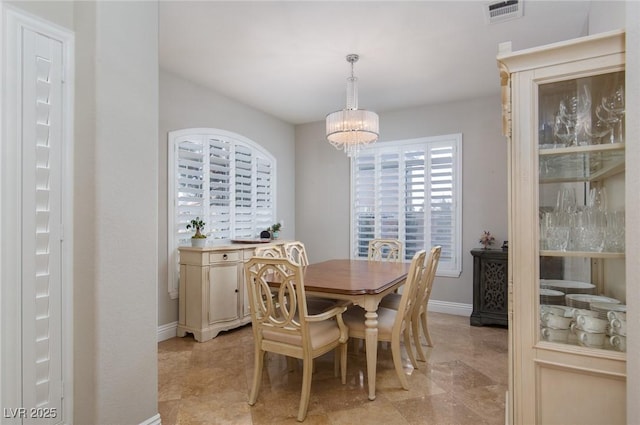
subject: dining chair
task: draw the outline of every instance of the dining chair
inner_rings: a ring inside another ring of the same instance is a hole
[[[303,243],[299,241],[294,241],[290,242],[283,243],[283,250],[286,257],[291,261],[301,265],[301,266],[305,266],[309,265],[309,261],[305,247]]]
[[[411,329],[414,345],[421,361],[426,361],[426,357],[420,341],[420,337],[419,328],[421,328],[427,342],[427,346],[432,347],[433,343],[428,328],[428,303],[430,296],[441,253],[441,246],[436,246],[431,248],[430,252],[425,263],[424,278],[421,283],[416,292],[416,302],[411,317]],[[381,307],[398,310],[401,302],[401,294],[396,293],[392,293],[385,296],[380,303]]]
[[[399,262],[403,260],[402,251],[403,246],[401,241],[394,239],[373,239],[369,242],[368,249],[368,260],[373,261],[392,261]]]
[[[403,389],[408,390],[408,383],[403,370],[400,346],[400,341],[402,337],[412,364],[416,364],[410,345],[410,326],[411,316],[416,300],[415,293],[424,277],[424,264],[426,256],[426,251],[422,250],[414,254],[403,290],[398,310],[381,307],[377,309],[378,319],[378,341],[390,342],[394,366]],[[349,330],[349,338],[366,339],[365,310],[358,306],[351,306],[343,315],[343,319]]]
[[[309,262],[305,246],[302,242],[299,241],[285,242],[282,247],[285,257],[291,261],[304,267],[309,266]],[[312,296],[307,296],[307,308],[312,314],[316,314],[333,307],[337,301],[332,299]]]
[[[283,251],[281,247],[277,245],[269,245],[267,246],[259,246],[255,248],[254,253],[255,256],[275,258],[284,258],[285,256]]]
[[[346,369],[348,330],[341,316],[347,306],[336,306],[332,309],[317,315],[310,315],[307,310],[302,267],[286,259],[263,257],[252,257],[245,265],[245,278],[250,302],[255,351],[253,382],[249,397],[249,405],[255,405],[262,380],[265,352],[272,352],[303,360],[303,373],[301,394],[297,420],[301,422],[305,419],[309,403],[314,359],[336,348],[336,361],[340,361],[341,382],[346,384]],[[274,288],[277,292],[277,301],[271,296]]]

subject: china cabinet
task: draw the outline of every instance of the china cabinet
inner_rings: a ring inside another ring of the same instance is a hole
[[[626,328],[627,287],[625,271],[625,211],[635,210],[625,202],[625,160],[629,146],[635,144],[637,135],[625,134],[625,35],[623,31],[615,31],[512,53],[509,42],[502,44],[498,55],[503,97],[503,125],[509,144],[509,256],[508,263],[510,378],[507,412],[510,423],[568,424],[626,424],[626,334],[634,331],[632,323]],[[561,279],[549,279],[548,264],[561,268]]]
[[[257,246],[281,245],[286,241],[280,241],[264,244],[234,244],[211,246],[202,248],[192,247],[179,247],[180,258],[179,317],[176,336],[183,337],[190,332],[198,342],[204,342],[217,336],[219,332],[235,328],[249,323],[251,319],[248,304],[248,298],[245,294],[244,265],[253,255]]]

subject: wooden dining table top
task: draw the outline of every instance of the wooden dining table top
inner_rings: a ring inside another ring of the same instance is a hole
[[[315,292],[323,292],[336,294],[353,295],[379,294],[396,285],[401,281],[405,280],[410,267],[410,263],[396,262],[387,262],[360,260],[353,260],[337,259],[311,264],[304,268],[304,285],[306,291]]]

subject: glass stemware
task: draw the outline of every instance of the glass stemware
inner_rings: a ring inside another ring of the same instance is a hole
[[[601,115],[606,114],[601,105],[596,106],[596,116],[599,118],[592,122],[585,125],[585,130],[587,134],[591,139],[591,144],[597,144],[602,143],[603,140],[610,141],[612,129],[610,125],[605,121],[600,118]]]
[[[611,95],[603,97],[601,103],[602,107],[607,114],[608,122],[614,126],[611,138],[611,143],[620,143],[624,142],[623,121],[625,110],[624,86],[618,86]]]
[[[577,145],[582,146],[588,145],[593,143],[590,133],[591,121],[591,107],[592,105],[590,88],[584,84],[578,92],[577,100],[576,121],[576,141]]]

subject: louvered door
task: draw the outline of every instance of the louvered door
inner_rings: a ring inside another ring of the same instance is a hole
[[[22,166],[22,347],[23,405],[27,410],[25,423],[57,423],[62,417],[62,185],[62,42],[24,28],[22,42],[22,124],[21,128]],[[37,418],[37,416],[50,416],[50,418]],[[39,412],[56,412],[48,415]]]

